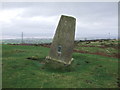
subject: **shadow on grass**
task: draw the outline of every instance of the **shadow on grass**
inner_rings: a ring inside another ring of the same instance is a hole
[[[88,60],[88,58],[83,55],[83,56],[79,54],[73,54],[74,61],[69,65],[62,64],[57,62],[51,61],[48,62],[45,58],[46,57],[42,57],[42,58],[36,55],[37,56],[32,56],[25,59],[30,60],[37,61],[40,63],[38,64],[42,64],[40,66],[40,70],[46,71],[47,72],[62,73],[76,72],[76,73],[81,71],[81,73],[84,69],[89,68],[89,66],[91,63],[92,62]]]
[[[76,66],[75,62],[73,62],[69,65],[67,65],[60,63],[52,61],[48,62],[46,62],[42,67],[42,69],[46,69],[44,70],[48,72],[52,72],[56,73],[54,72],[59,73],[63,73],[74,72],[76,68]]]

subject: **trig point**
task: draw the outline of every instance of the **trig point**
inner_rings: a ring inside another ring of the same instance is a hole
[[[72,56],[74,45],[75,30],[76,20],[74,17],[62,15],[59,22],[58,26],[56,30],[56,32],[54,36],[53,40],[49,54],[50,55],[45,58],[50,61],[50,60],[61,63],[69,65],[73,60]]]

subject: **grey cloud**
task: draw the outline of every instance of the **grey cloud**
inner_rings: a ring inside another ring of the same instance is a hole
[[[29,7],[25,14],[23,15],[35,15],[33,16],[40,15],[50,16],[53,15],[58,15],[62,13],[69,14],[77,17],[88,16],[97,16],[95,15],[100,16],[108,17],[111,16],[116,16],[115,14],[117,10],[117,3],[79,3],[73,2],[75,3],[40,3],[38,7],[38,5]]]
[[[32,33],[32,34],[37,32],[38,33],[42,33],[46,35],[46,33],[50,33],[48,35],[52,36],[54,34],[59,18],[54,21],[56,22],[52,23],[47,23],[43,21],[42,23],[40,22],[35,21],[33,22],[28,19],[29,18],[35,17],[38,16],[43,16],[48,17],[53,16],[60,17],[61,14],[69,15],[73,16],[77,18],[77,30],[76,37],[84,36],[99,35],[105,35],[110,32],[112,34],[115,36],[117,33],[117,27],[118,11],[118,7],[117,9],[118,4],[113,2],[110,3],[106,2],[101,3],[95,2],[84,2],[86,3],[80,2],[59,2],[50,2],[45,3],[35,2],[30,2],[28,3],[3,3],[2,6],[4,10],[8,10],[7,9],[11,10],[15,8],[20,8],[24,9],[23,14],[22,12],[19,16],[25,19],[20,20],[16,20],[16,16],[12,21],[12,24],[14,25],[7,27],[6,25],[3,29],[5,30],[2,32],[6,33],[10,33],[12,31],[17,33],[18,32],[24,31],[25,32]],[[99,25],[94,25],[94,24],[98,24]]]

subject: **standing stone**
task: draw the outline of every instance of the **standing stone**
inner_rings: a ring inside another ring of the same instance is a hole
[[[71,64],[72,60],[73,60],[72,56],[74,45],[75,29],[76,19],[74,17],[66,16],[62,15],[59,22],[56,32],[54,36],[54,37],[51,47],[50,51],[49,56],[46,57],[46,59],[55,61],[60,62],[66,64]]]

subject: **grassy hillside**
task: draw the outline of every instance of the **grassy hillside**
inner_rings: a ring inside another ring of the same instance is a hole
[[[3,78],[2,82],[3,84],[3,88],[109,88],[114,88],[118,87],[118,59],[113,57],[108,57],[104,56],[96,55],[81,53],[73,53],[73,58],[75,59],[74,64],[74,66],[72,70],[68,70],[64,71],[60,70],[50,69],[44,66],[45,65],[41,63],[48,54],[49,50],[49,48],[38,46],[30,46],[10,45],[3,45],[2,48],[3,50],[2,55],[3,62],[2,60]],[[34,57],[38,58],[38,60],[34,60],[26,59],[29,57]]]

